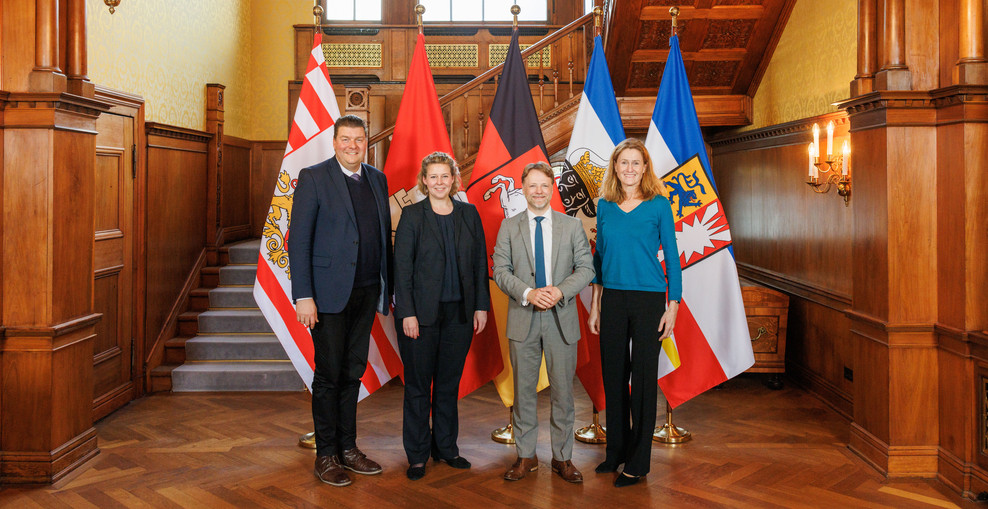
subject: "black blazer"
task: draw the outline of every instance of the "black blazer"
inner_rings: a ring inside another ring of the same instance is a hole
[[[430,326],[436,322],[445,268],[446,257],[439,223],[428,198],[404,208],[395,234],[395,315],[398,320],[413,316],[417,317],[420,325]],[[478,310],[488,311],[490,307],[490,297],[486,243],[481,219],[474,205],[453,200],[454,234],[464,307],[468,314],[467,319],[471,320],[474,312]]]
[[[301,298],[314,298],[320,313],[339,313],[345,307],[353,287],[358,249],[359,236],[354,209],[342,169],[334,157],[323,162],[300,171],[293,198],[288,237],[285,244],[289,253],[293,302]],[[361,176],[369,180],[375,199],[381,227],[381,291],[377,311],[387,315],[393,286],[392,264],[393,258],[390,210],[387,181],[384,174],[370,165],[362,164]]]

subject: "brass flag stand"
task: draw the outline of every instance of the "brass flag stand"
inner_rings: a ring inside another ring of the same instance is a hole
[[[692,437],[690,432],[673,424],[672,417],[672,409],[667,400],[666,407],[667,422],[663,425],[655,428],[653,435],[653,441],[668,444],[680,444],[690,441]]]
[[[599,413],[595,405],[593,408],[593,420],[591,425],[577,429],[574,434],[576,439],[582,442],[592,444],[606,444],[606,428],[605,428],[599,424]]]
[[[515,444],[515,441],[513,433],[513,407],[509,407],[509,423],[504,427],[493,430],[491,434],[491,437],[493,441],[504,444]]]
[[[315,432],[312,432],[301,435],[298,440],[298,445],[301,447],[311,449],[316,449],[315,436]]]

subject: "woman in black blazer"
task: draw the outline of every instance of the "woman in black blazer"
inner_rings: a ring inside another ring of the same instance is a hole
[[[460,380],[473,335],[485,329],[490,301],[486,244],[481,219],[474,205],[450,199],[459,188],[458,168],[450,155],[436,151],[422,161],[418,188],[426,199],[404,208],[395,235],[395,317],[401,324],[398,333],[399,348],[404,365],[403,443],[410,466],[406,475],[412,480],[423,478],[430,451],[436,461],[445,461],[454,468],[470,469],[470,463],[459,455],[456,443],[458,432],[457,400]],[[430,410],[432,417],[431,431],[429,423]]]

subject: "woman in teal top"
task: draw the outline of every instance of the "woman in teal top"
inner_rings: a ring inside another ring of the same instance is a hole
[[[606,404],[607,437],[606,458],[596,469],[597,473],[616,472],[620,464],[626,465],[613,484],[618,487],[632,485],[649,472],[651,444],[656,418],[658,359],[662,340],[673,332],[682,291],[682,275],[671,207],[663,183],[654,173],[648,152],[640,140],[628,139],[619,144],[611,156],[597,208],[597,234],[594,260],[597,276],[593,283],[593,299],[588,323],[591,331],[600,335],[601,363]],[[662,251],[664,263],[656,256]]]

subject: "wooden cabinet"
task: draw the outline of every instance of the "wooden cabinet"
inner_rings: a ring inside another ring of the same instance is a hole
[[[753,373],[773,373],[769,384],[774,388],[782,388],[778,375],[785,372],[785,352],[789,297],[782,293],[765,287],[745,286],[741,288],[752,346],[755,358],[755,365],[746,372]]]

